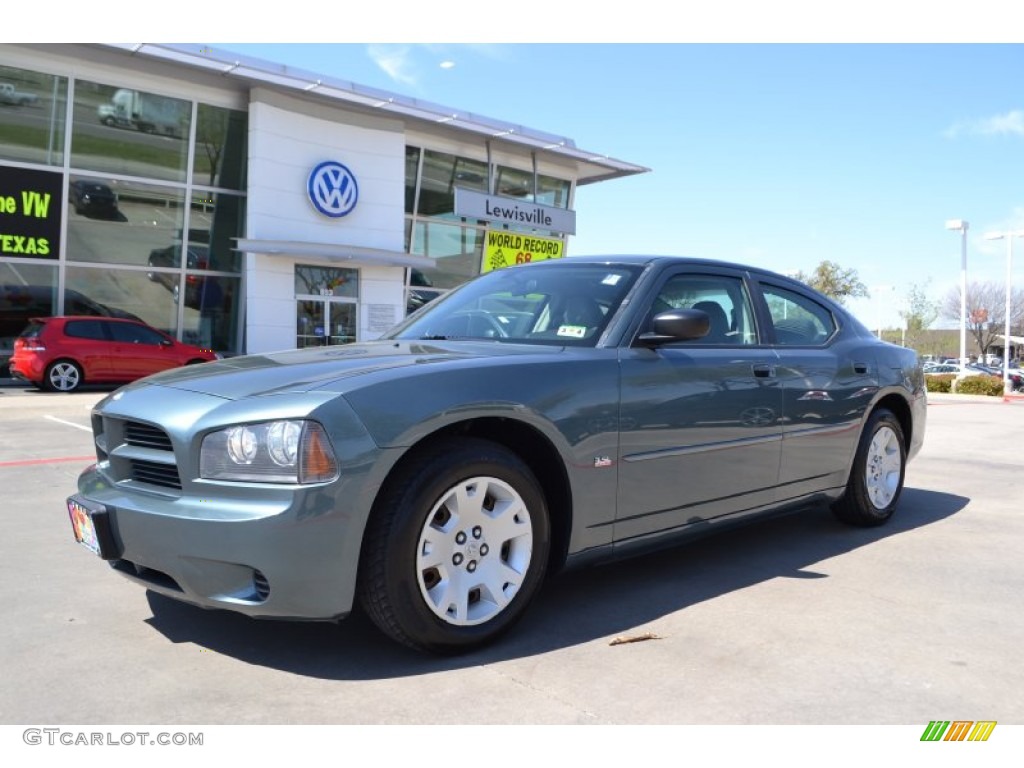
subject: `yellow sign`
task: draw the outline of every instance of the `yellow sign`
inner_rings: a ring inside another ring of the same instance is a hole
[[[561,239],[537,237],[506,231],[488,231],[481,267],[481,273],[514,265],[555,258],[561,258],[564,254],[564,243]]]

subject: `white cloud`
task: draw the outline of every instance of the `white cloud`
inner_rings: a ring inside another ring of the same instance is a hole
[[[410,48],[406,46],[381,45],[374,44],[367,47],[367,53],[377,66],[382,70],[393,80],[404,85],[414,87],[418,84],[418,76],[412,61]]]
[[[945,131],[945,135],[950,138],[955,138],[962,135],[980,135],[989,136],[1012,135],[1024,137],[1024,110],[1013,110],[1006,113],[982,119],[958,122]]]

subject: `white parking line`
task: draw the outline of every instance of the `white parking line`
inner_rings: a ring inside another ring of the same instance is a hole
[[[49,415],[44,415],[45,418],[51,421],[59,423],[79,429],[85,431],[90,432],[92,431],[91,427],[85,426]]]

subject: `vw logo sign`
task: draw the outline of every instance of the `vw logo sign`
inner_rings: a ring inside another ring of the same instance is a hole
[[[347,167],[335,161],[325,161],[316,166],[310,174],[308,182],[308,193],[310,200],[316,209],[325,216],[336,218],[344,217],[355,208],[358,200],[358,187],[355,177]]]

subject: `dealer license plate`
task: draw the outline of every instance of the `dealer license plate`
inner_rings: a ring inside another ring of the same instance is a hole
[[[101,509],[90,509],[74,498],[68,498],[67,503],[75,540],[97,555],[101,555],[100,545],[95,524],[92,517],[94,512],[104,511]]]

